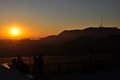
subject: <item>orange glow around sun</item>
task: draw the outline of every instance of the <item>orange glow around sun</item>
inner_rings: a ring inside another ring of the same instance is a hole
[[[20,30],[17,28],[12,28],[10,31],[11,35],[12,35],[16,36],[20,34]]]
[[[8,32],[8,37],[14,38],[18,38],[22,37],[21,33],[22,35],[21,26],[17,25],[13,25],[9,27]]]
[[[37,28],[37,30],[31,27],[27,27],[29,26],[21,23],[22,24],[17,23],[19,24],[10,24],[12,23],[4,25],[3,25],[0,33],[1,33],[0,37],[3,39],[30,39],[28,38],[33,39],[37,39],[42,36],[44,37],[45,33],[44,35],[44,31],[38,30]]]

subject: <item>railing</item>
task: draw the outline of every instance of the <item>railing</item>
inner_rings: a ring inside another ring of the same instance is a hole
[[[117,60],[111,58],[111,55],[110,57],[108,56],[109,57],[104,56],[106,57],[102,56],[101,57],[99,56],[94,58],[96,58],[93,62],[89,60],[90,58],[90,56],[88,55],[68,55],[66,56],[43,56],[44,64],[44,72],[47,73],[55,73],[64,72],[77,71],[81,71],[83,68],[85,71],[85,67],[88,68],[92,67],[94,68],[95,66],[99,66],[99,65],[101,66],[105,64],[107,64],[107,66],[114,64],[119,64],[120,62],[120,60],[117,59]],[[31,57],[22,57],[23,61],[28,64],[31,70],[32,70],[33,62],[33,58]],[[11,60],[17,57],[11,57],[9,58],[0,58],[0,63],[8,63],[9,65],[11,64]]]

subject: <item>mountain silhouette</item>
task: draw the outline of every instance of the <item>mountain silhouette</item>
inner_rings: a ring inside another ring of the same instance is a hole
[[[54,35],[39,39],[40,40],[32,40],[28,39],[22,40],[0,40],[0,56],[16,56],[18,54],[25,55],[23,56],[30,55],[39,55],[41,53],[45,55],[62,55],[79,54],[89,54],[98,53],[96,54],[103,53],[112,53],[116,54],[120,53],[119,46],[120,48],[120,29],[119,29],[115,27],[98,27],[96,28],[91,27],[81,30],[65,30],[60,33],[61,34],[55,35]]]
[[[39,39],[39,41],[40,41],[44,44],[56,44],[71,40],[75,39],[81,36],[87,36],[97,38],[102,38],[110,36],[120,35],[120,29],[119,29],[115,27],[90,27],[82,30],[76,29],[78,30],[65,30],[59,34],[58,35],[48,36],[49,37]]]
[[[88,27],[90,28],[87,28],[83,30],[66,30],[61,33],[60,32],[60,36],[66,37],[70,38],[68,37],[73,38],[71,37],[75,38],[73,37],[84,36],[97,37],[99,37],[97,38],[104,37],[112,35],[120,35],[120,30],[118,28],[114,27],[100,27],[96,28],[92,27]]]

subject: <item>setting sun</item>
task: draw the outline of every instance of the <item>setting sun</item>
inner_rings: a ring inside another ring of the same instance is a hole
[[[12,28],[10,31],[11,35],[16,35],[14,36],[19,35],[20,31],[18,28]]]

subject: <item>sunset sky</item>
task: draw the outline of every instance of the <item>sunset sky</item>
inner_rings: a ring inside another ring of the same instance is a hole
[[[87,27],[94,26],[99,26],[99,23],[102,19],[104,26],[112,26],[119,27],[120,25],[120,0],[0,0],[0,37],[3,38],[9,38],[14,36],[8,34],[9,30],[13,27],[17,27],[20,31],[21,33],[22,34],[18,36],[22,38],[27,38],[42,37],[54,34],[57,34],[66,29],[83,29]]]

